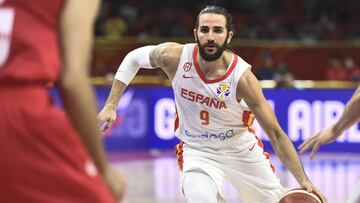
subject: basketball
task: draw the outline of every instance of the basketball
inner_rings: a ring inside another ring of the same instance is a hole
[[[321,201],[319,197],[315,194],[314,194],[302,189],[294,189],[285,193],[280,200],[279,203],[321,203]]]

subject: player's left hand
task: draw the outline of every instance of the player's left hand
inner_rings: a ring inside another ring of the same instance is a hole
[[[321,145],[329,143],[334,141],[340,135],[334,133],[333,127],[331,127],[322,130],[314,136],[310,138],[300,145],[298,148],[300,151],[300,153],[304,153],[306,151],[311,148],[313,148],[311,153],[310,155],[310,159],[312,159],[314,157]]]
[[[306,181],[301,182],[301,187],[305,189],[309,192],[315,193],[320,198],[322,202],[322,203],[326,203],[328,202],[326,197],[321,193],[319,189],[308,180]]]

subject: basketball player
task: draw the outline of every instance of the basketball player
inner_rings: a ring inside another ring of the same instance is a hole
[[[265,99],[258,82],[250,70],[251,66],[238,56],[226,49],[233,35],[231,17],[226,9],[216,6],[208,6],[199,13],[194,31],[196,44],[189,44],[165,43],[155,46],[146,46],[134,50],[126,56],[119,67],[109,96],[104,107],[97,117],[103,122],[108,122],[107,128],[111,127],[116,117],[116,106],[124,90],[140,68],[162,68],[171,80],[174,91],[177,111],[175,127],[177,137],[182,141],[177,147],[178,162],[181,173],[182,189],[187,201],[191,203],[204,203],[225,202],[219,190],[225,178],[229,180],[238,190],[245,202],[260,203],[268,202],[274,203],[278,201],[284,189],[279,182],[268,159],[270,155],[263,151],[263,145],[254,132],[252,125],[255,116],[269,137],[276,152],[282,161],[289,169],[302,187],[315,192],[326,202],[325,198],[311,182],[307,177],[294,147],[280,127],[271,109]]]
[[[93,24],[99,4],[99,0],[39,0],[35,1],[23,0],[0,0],[0,133],[0,202],[7,203],[33,202],[40,203],[72,202],[81,203],[113,203],[122,197],[123,189],[123,179],[106,161],[97,119],[95,102],[88,76],[88,64],[91,48]],[[52,103],[47,88],[47,83],[57,82],[67,115],[63,113]]]
[[[312,151],[310,156],[311,160],[315,155],[321,145],[330,143],[334,141],[343,134],[343,132],[356,123],[360,121],[360,86],[355,92],[351,99],[349,101],[345,108],[343,113],[338,121],[333,125],[329,127],[322,130],[314,136],[310,138],[303,143],[299,146],[300,152],[303,153],[312,147]],[[348,200],[349,203],[360,203],[360,180],[358,180],[354,189]]]

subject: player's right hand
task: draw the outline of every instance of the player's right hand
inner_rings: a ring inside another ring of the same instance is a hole
[[[112,126],[115,121],[117,116],[116,113],[116,108],[109,105],[105,105],[103,109],[101,110],[97,116],[97,117],[100,122],[101,128],[101,132],[103,132],[105,131]]]
[[[308,191],[309,192],[315,193],[321,200],[322,203],[328,203],[328,201],[326,197],[321,193],[319,189],[308,180],[307,180],[300,182],[301,187]]]
[[[103,174],[103,178],[107,186],[113,195],[116,199],[118,201],[122,200],[124,196],[126,189],[126,183],[125,178],[120,171],[111,166],[107,166]]]

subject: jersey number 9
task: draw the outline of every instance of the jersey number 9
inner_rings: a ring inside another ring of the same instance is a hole
[[[209,112],[205,110],[201,110],[203,111],[200,111],[200,116],[201,124],[206,125],[210,124],[209,123]]]

